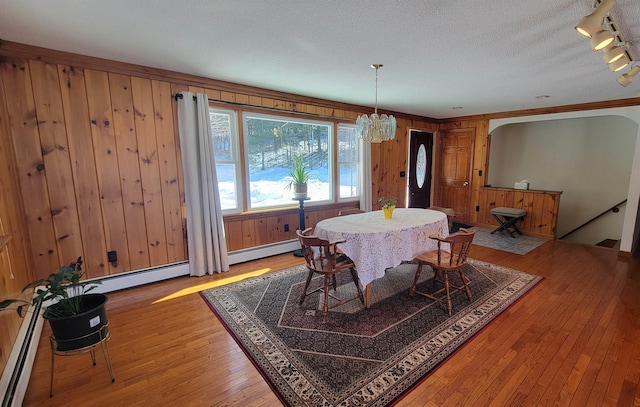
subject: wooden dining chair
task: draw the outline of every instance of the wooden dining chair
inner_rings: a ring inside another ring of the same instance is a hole
[[[309,273],[307,277],[303,292],[298,303],[302,304],[307,296],[318,291],[323,292],[322,321],[326,322],[328,311],[333,308],[337,307],[353,300],[358,299],[364,304],[364,297],[353,261],[347,256],[336,251],[339,243],[344,243],[346,240],[331,242],[317,237],[311,234],[312,228],[308,228],[303,231],[297,230],[297,232]],[[336,281],[336,274],[349,269],[358,294],[352,298],[342,299],[330,293],[330,287],[333,287],[334,294],[337,288]],[[317,289],[307,292],[309,285],[315,273],[323,276],[323,285]],[[336,301],[331,305],[329,305],[329,298],[333,298]]]
[[[344,216],[346,215],[363,213],[366,212],[358,208],[346,208],[348,209],[343,209],[338,212],[338,216]]]
[[[465,276],[463,268],[467,263],[467,257],[476,231],[462,228],[459,231],[444,238],[437,236],[431,236],[431,238],[437,240],[437,249],[421,253],[416,257],[418,264],[413,284],[409,290],[409,295],[412,296],[416,293],[428,298],[444,303],[446,303],[449,316],[451,316],[452,310],[451,294],[457,291],[464,289],[469,300],[472,301],[472,295],[468,285],[469,279]],[[422,269],[424,265],[430,265],[434,271],[433,285],[435,286],[438,280],[444,283],[444,287],[432,293],[425,293],[417,290],[416,288]],[[450,283],[448,272],[458,272],[458,273],[463,284],[459,286],[455,286]],[[440,295],[443,291],[446,293],[445,298]]]

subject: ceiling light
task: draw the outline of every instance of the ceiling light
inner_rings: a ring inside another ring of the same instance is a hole
[[[378,69],[382,67],[382,64],[373,64],[370,66],[376,70],[375,91],[375,108],[374,112],[371,116],[363,115],[358,116],[356,123],[358,136],[365,141],[372,143],[379,143],[383,141],[394,139],[396,130],[396,119],[391,115],[388,116],[385,114],[378,116],[377,111],[377,93]]]
[[[629,58],[625,55],[624,56],[620,58],[614,62],[610,64],[609,63],[609,67],[612,72],[616,72],[622,69],[627,66],[630,62]]]
[[[607,30],[600,30],[591,37],[590,44],[593,51],[597,51],[602,49],[614,42],[614,37],[612,32]]]
[[[610,64],[621,58],[625,54],[625,50],[621,46],[617,45],[610,45],[604,49],[603,59],[605,63]]]
[[[552,97],[549,95],[539,95],[534,97],[537,99],[546,99]]]
[[[617,82],[623,86],[628,86],[633,80],[635,76],[639,73],[640,73],[640,65],[634,65],[627,73],[623,74],[618,77]]]
[[[603,19],[611,10],[616,0],[602,0],[595,8],[593,12],[589,15],[584,17],[574,28],[581,34],[587,37],[591,37],[601,29]]]

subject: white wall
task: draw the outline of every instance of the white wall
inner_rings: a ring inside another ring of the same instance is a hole
[[[628,117],[610,116],[563,119],[502,125],[491,132],[491,146],[488,175],[489,185],[512,188],[514,182],[525,178],[530,182],[530,189],[561,191],[557,236],[561,236],[627,198],[638,125]],[[568,236],[567,240],[594,244],[606,238],[621,239],[624,215],[622,210],[617,213],[610,213],[595,225]]]
[[[636,141],[634,149],[634,154],[628,191],[627,196],[628,201],[625,210],[621,240],[620,250],[624,252],[631,252],[634,234],[637,222],[637,218],[639,213],[640,195],[640,129],[636,136]],[[586,117],[593,117],[614,115],[628,118],[632,120],[636,123],[640,124],[640,106],[633,106],[631,107],[604,109],[530,116],[527,116],[490,120],[489,125],[489,133],[501,126],[512,123],[536,122],[540,121]]]

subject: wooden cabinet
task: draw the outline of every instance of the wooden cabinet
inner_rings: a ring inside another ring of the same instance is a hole
[[[488,187],[480,187],[478,205],[476,206],[477,218],[476,225],[493,228],[499,226],[489,211],[495,207],[509,207],[527,210],[527,214],[518,226],[524,234],[553,240],[556,236],[556,231],[561,191],[519,190],[510,188]]]

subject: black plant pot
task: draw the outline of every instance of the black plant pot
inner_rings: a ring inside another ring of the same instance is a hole
[[[108,298],[105,294],[83,294],[81,298],[82,307],[85,311],[75,315],[63,317],[58,317],[54,316],[56,308],[60,308],[59,304],[55,304],[49,307],[42,316],[49,321],[58,351],[68,351],[77,350],[95,345],[107,336],[107,319],[105,305]]]

